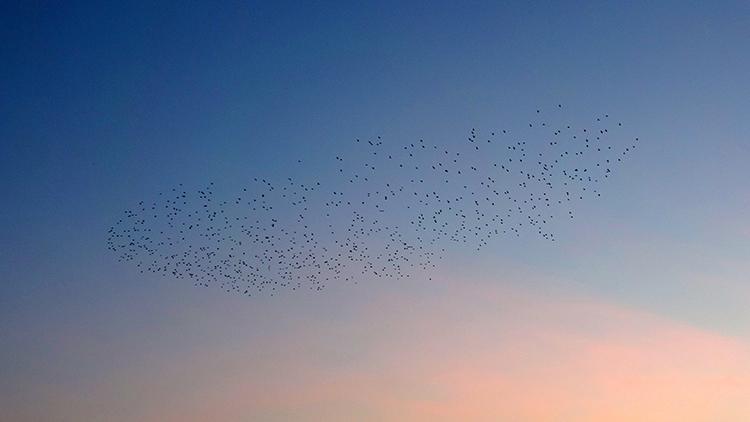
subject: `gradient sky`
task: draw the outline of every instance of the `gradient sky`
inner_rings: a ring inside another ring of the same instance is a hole
[[[117,5],[31,1],[0,5],[0,219],[0,420],[27,421],[247,421],[457,420],[568,421],[750,421],[750,48],[750,2],[505,2],[328,4],[181,2],[126,2]],[[312,164],[356,137],[382,136],[400,140],[462,138],[471,127],[491,127],[524,120],[539,105],[563,103],[584,121],[603,111],[620,117],[642,138],[641,148],[613,177],[603,197],[579,207],[579,219],[560,228],[556,245],[533,239],[499,240],[480,253],[455,254],[440,266],[433,280],[363,281],[358,285],[332,285],[324,294],[296,293],[248,298],[138,273],[106,251],[106,230],[128,205],[178,184],[235,186],[255,176],[287,176],[288,163],[300,156]]]

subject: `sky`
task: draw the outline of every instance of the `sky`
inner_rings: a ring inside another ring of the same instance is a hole
[[[750,52],[750,5],[746,2],[333,2],[322,4],[274,2],[126,2],[119,4],[31,1],[0,5],[0,191],[0,421],[199,421],[502,420],[525,421],[730,421],[750,419],[750,165]],[[301,292],[248,298],[139,272],[117,260],[106,248],[106,232],[123,210],[179,183],[234,188],[254,177],[326,177],[318,163],[358,138],[462,140],[472,127],[496,127],[523,121],[539,107],[560,103],[583,122],[604,111],[621,118],[643,143],[611,179],[603,197],[580,205],[577,219],[559,228],[555,245],[532,238],[499,239],[481,251],[456,251],[438,266],[432,279],[370,280],[329,286],[324,293]],[[305,166],[288,166],[302,156]]]

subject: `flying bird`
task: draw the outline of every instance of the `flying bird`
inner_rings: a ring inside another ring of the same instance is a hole
[[[182,184],[125,210],[108,231],[107,246],[123,262],[131,263],[141,272],[185,280],[199,287],[218,287],[225,291],[250,296],[265,293],[273,295],[285,290],[323,291],[331,282],[410,278],[433,271],[450,249],[481,250],[500,237],[516,238],[527,232],[547,242],[556,242],[554,231],[556,221],[574,219],[576,204],[587,198],[599,198],[606,180],[638,146],[639,139],[626,136],[622,121],[612,122],[608,114],[597,115],[591,123],[582,127],[554,119],[563,108],[560,103],[547,112],[540,106],[531,121],[515,130],[506,128],[483,131],[473,127],[462,140],[441,144],[420,140],[390,144],[380,136],[365,141],[353,140],[360,156],[344,148],[331,152],[331,167],[337,170],[333,179],[322,182],[313,177],[268,179],[252,178],[233,194],[219,193],[212,182],[189,190]]]

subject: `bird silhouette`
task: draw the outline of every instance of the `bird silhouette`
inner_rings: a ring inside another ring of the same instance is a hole
[[[640,139],[626,136],[622,121],[612,122],[608,114],[597,115],[589,125],[577,127],[554,119],[564,108],[558,103],[549,113],[539,106],[532,120],[515,130],[504,128],[484,132],[472,127],[463,140],[444,145],[425,141],[386,144],[380,136],[364,141],[354,139],[355,151],[343,148],[333,152],[330,167],[338,171],[324,183],[311,177],[299,180],[289,177],[278,179],[252,178],[233,194],[218,194],[213,182],[190,190],[182,184],[126,210],[107,232],[107,247],[123,262],[132,263],[141,273],[151,273],[188,281],[199,287],[215,286],[223,290],[250,296],[265,293],[273,295],[285,290],[323,291],[331,282],[408,278],[431,273],[450,249],[480,250],[499,237],[517,238],[528,232],[546,242],[555,242],[554,223],[574,218],[576,204],[587,198],[601,197],[604,183],[637,147]]]

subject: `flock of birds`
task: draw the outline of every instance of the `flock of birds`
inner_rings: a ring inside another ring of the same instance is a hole
[[[584,128],[553,122],[537,109],[533,120],[517,129],[500,129],[484,132],[472,128],[464,139],[451,145],[440,145],[421,139],[398,145],[388,144],[379,137],[367,140],[356,139],[350,149],[330,157],[336,175],[321,182],[313,179],[297,180],[291,177],[274,181],[257,177],[235,194],[219,194],[213,183],[193,190],[180,185],[126,211],[108,232],[107,247],[116,253],[119,260],[134,263],[141,271],[187,280],[198,286],[214,286],[249,296],[265,292],[272,295],[283,289],[322,291],[331,281],[355,281],[375,278],[400,279],[430,272],[450,247],[481,249],[498,236],[518,237],[525,231],[554,243],[553,222],[574,218],[574,204],[588,197],[599,197],[605,181],[638,145],[638,138],[624,136],[622,124],[604,113]],[[555,105],[552,111],[560,111],[562,105]]]

